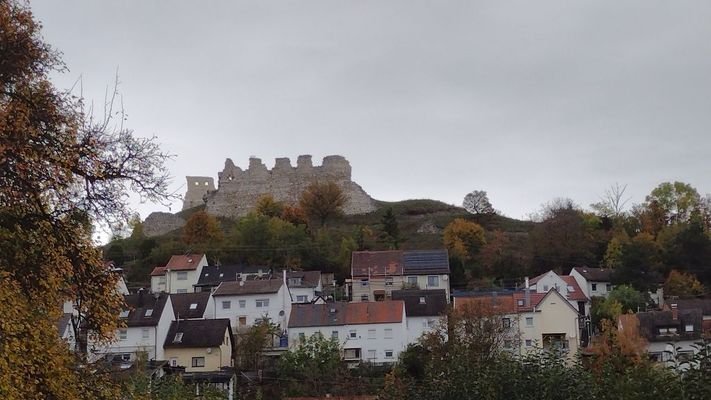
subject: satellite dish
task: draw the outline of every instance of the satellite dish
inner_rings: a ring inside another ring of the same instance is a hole
[[[284,310],[282,310],[279,312],[279,316],[284,316],[285,314]]]
[[[444,275],[442,278],[443,281],[447,281],[448,279],[448,275]]]

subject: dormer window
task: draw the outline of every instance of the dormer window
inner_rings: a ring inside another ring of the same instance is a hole
[[[146,318],[151,317],[153,313],[153,309],[148,309],[145,311],[145,315],[144,315]]]
[[[174,343],[180,343],[182,342],[183,334],[182,332],[177,332],[175,336],[173,342]]]
[[[289,278],[289,281],[288,279],[289,286],[300,286],[302,283],[302,279],[299,277],[295,277],[297,278]]]
[[[693,324],[687,324],[685,327],[685,332],[694,332],[694,328]]]
[[[128,318],[130,311],[131,310],[122,310],[120,314],[120,318]]]
[[[386,277],[385,280],[385,286],[392,286],[393,284],[393,277]]]
[[[567,287],[567,291],[569,292],[573,292],[575,291],[573,286],[568,285]]]
[[[520,299],[517,300],[517,305],[519,306],[523,306],[524,304],[524,300]]]
[[[426,304],[426,298],[424,297],[419,297],[419,304]]]
[[[190,310],[194,310],[197,309],[197,303],[191,303],[189,308]]]

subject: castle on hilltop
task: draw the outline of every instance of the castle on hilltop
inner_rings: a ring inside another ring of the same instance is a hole
[[[321,166],[313,166],[311,155],[300,155],[297,160],[297,166],[293,167],[289,158],[277,158],[273,169],[269,170],[260,158],[251,157],[249,161],[249,167],[244,171],[228,158],[222,171],[218,173],[218,185],[216,189],[213,177],[204,177],[190,176],[186,177],[188,186],[183,203],[183,210],[205,204],[207,212],[215,216],[236,217],[243,216],[253,210],[259,198],[265,195],[271,195],[275,200],[290,204],[296,204],[301,194],[312,182],[334,182],[341,188],[348,199],[344,207],[345,214],[361,214],[375,211],[374,200],[357,184],[351,180],[351,165],[343,156],[333,155],[324,157]]]

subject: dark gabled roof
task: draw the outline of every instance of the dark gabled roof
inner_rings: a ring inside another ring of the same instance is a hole
[[[315,304],[293,304],[289,318],[289,327],[304,327],[346,325],[346,315],[348,303],[338,302],[339,303]]]
[[[677,304],[679,310],[694,309],[700,309],[703,315],[711,315],[711,299],[679,299],[675,300],[668,300],[666,304]]]
[[[122,318],[126,323],[128,327],[152,326],[156,326],[159,321],[169,297],[167,293],[153,294],[144,291],[137,294],[125,295],[124,299],[129,308],[129,314],[127,318]],[[152,310],[151,316],[145,316],[148,309]]]
[[[316,288],[321,279],[321,271],[288,271],[287,274],[287,282],[289,287],[296,288]],[[291,285],[290,280],[294,278],[301,278],[301,283],[297,285]]]
[[[635,314],[640,322],[640,334],[650,341],[672,341],[674,337],[683,340],[692,340],[700,338],[702,330],[702,324],[703,318],[701,309],[694,309],[678,310],[677,320],[673,319],[673,311],[658,311],[640,312]],[[672,337],[658,334],[658,328],[677,327],[677,334]],[[686,325],[694,325],[694,333],[686,333],[685,330]]]
[[[282,278],[280,276],[278,279],[258,280],[247,280],[226,282],[222,282],[217,288],[212,296],[239,295],[277,293],[283,284]]]
[[[260,270],[264,274],[268,274],[271,268],[266,266],[246,265],[223,265],[219,266],[211,265],[203,267],[197,284],[194,286],[217,286],[219,283],[229,281],[235,281],[237,274],[258,274]]]
[[[405,290],[396,290],[392,292],[392,300],[403,300],[405,304],[405,308],[407,317],[432,316],[438,316],[443,314],[447,308],[446,290],[442,289],[432,290],[416,290],[409,289]],[[424,303],[420,301],[422,297]]]
[[[203,318],[204,312],[209,300],[210,294],[209,292],[199,292],[195,293],[170,294],[171,302],[173,308],[175,319],[196,319]],[[194,309],[190,306],[195,304]]]
[[[403,268],[402,251],[398,250],[390,251],[356,251],[352,252],[351,269],[351,273],[352,277],[364,277],[394,275],[402,275]]]
[[[445,274],[450,274],[449,256],[446,249],[440,250],[409,250],[403,252],[403,273],[406,275]]]
[[[329,326],[363,324],[398,323],[403,321],[404,302],[400,300],[391,301],[350,303],[303,304],[293,304],[288,324],[290,328],[299,327]]]
[[[587,281],[592,282],[610,282],[611,280],[612,270],[610,269],[601,268],[579,267],[572,268],[583,276]]]
[[[166,348],[218,347],[223,344],[226,331],[229,333],[231,343],[233,339],[229,319],[205,319],[203,320],[187,320],[173,321],[167,334],[164,346]],[[183,333],[180,342],[175,342],[176,333]]]

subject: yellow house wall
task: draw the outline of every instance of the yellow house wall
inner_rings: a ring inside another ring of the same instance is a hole
[[[549,295],[537,306],[537,312],[520,313],[519,318],[519,324],[521,336],[522,353],[537,347],[542,347],[543,343],[543,334],[559,334],[564,333],[568,341],[569,353],[569,358],[574,357],[579,348],[578,313],[572,309],[567,301],[555,295]],[[526,326],[526,317],[533,317],[533,327]],[[533,340],[534,345],[530,348],[525,347],[525,340]]]
[[[177,365],[186,367],[186,372],[207,372],[218,371],[223,367],[228,367],[232,366],[232,353],[229,345],[225,344],[219,347],[213,347],[210,354],[207,353],[206,348],[165,348],[165,359],[170,360],[177,357]],[[192,367],[192,357],[205,357],[205,367]]]

